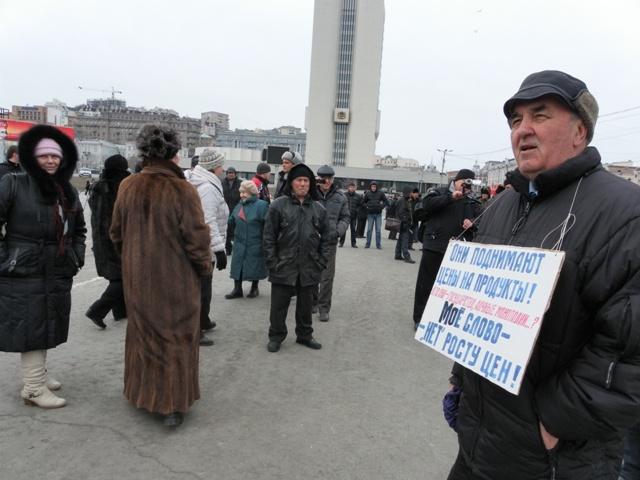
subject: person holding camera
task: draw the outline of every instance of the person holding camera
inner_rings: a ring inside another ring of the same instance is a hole
[[[432,188],[426,193],[421,205],[416,206],[414,213],[414,218],[422,222],[420,239],[423,243],[421,260],[415,289],[413,319],[415,329],[420,321],[450,239],[461,237],[468,241],[472,239],[475,228],[472,220],[481,213],[481,203],[473,197],[471,187],[475,176],[474,172],[468,169],[461,169],[448,187]]]

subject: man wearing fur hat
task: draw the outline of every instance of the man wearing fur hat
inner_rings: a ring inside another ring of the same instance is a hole
[[[460,450],[449,479],[535,480],[543,478],[577,480],[618,478],[624,433],[640,419],[640,248],[640,188],[604,170],[597,148],[589,147],[599,110],[595,99],[583,81],[559,71],[544,71],[530,74],[503,107],[511,132],[511,143],[518,167],[511,177],[514,189],[503,191],[483,214],[475,241],[488,244],[514,245],[563,250],[566,257],[524,376],[519,395],[515,396],[472,372],[457,366],[450,381],[463,390],[455,421]]]
[[[281,158],[282,162],[281,164],[282,170],[278,174],[278,180],[275,193],[274,198],[277,198],[283,195],[284,189],[287,183],[287,177],[288,173],[294,165],[302,164],[302,159],[301,155],[297,152],[288,151],[283,154]]]
[[[473,219],[481,213],[481,205],[471,194],[471,183],[475,176],[473,171],[466,169],[461,169],[456,175],[454,179],[448,186],[429,189],[420,205],[416,206],[414,213],[415,220],[423,222],[422,227],[422,256],[416,283],[414,298],[413,321],[416,329],[422,317],[428,299],[450,239],[460,237],[469,241],[473,236]]]
[[[330,253],[329,241],[336,236],[328,229],[326,209],[317,201],[318,197],[315,178],[312,170],[304,164],[298,164],[290,170],[282,196],[273,201],[269,209],[265,223],[263,245],[269,273],[269,280],[272,284],[268,352],[276,352],[287,335],[286,319],[291,298],[296,294],[296,342],[312,349],[320,349],[321,345],[312,336],[312,311],[313,291],[317,288],[322,271],[326,268]]]
[[[210,243],[211,253],[218,270],[226,269],[227,260],[225,252],[227,224],[229,212],[224,196],[222,183],[220,179],[223,173],[224,156],[211,149],[206,149],[200,154],[198,163],[192,170],[185,173],[187,180],[196,187],[202,203],[205,223],[209,226],[210,234]],[[200,346],[213,346],[213,341],[203,333],[212,329],[217,325],[209,317],[212,294],[212,275],[202,277],[201,304],[201,327]]]

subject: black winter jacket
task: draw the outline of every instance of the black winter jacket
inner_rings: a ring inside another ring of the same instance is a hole
[[[241,180],[237,177],[230,183],[226,178],[221,181],[222,182],[224,199],[228,206],[229,212],[232,212],[235,207],[240,201],[240,194],[239,190],[241,182]]]
[[[422,236],[423,249],[441,253],[445,253],[450,238],[456,238],[462,234],[464,218],[472,220],[481,213],[481,205],[476,199],[466,196],[458,200],[454,200],[449,187],[431,188],[424,197],[421,205],[416,206],[414,213],[416,220],[423,221]],[[474,232],[469,230],[461,237],[470,241]]]
[[[0,163],[0,179],[6,175],[10,173],[20,173],[22,170],[20,164],[15,164],[9,161],[5,161],[5,162]]]
[[[280,171],[278,174],[278,179],[277,181],[274,195],[274,199],[284,195],[284,191],[285,187],[287,184],[287,175],[284,171]]]
[[[528,193],[529,182],[517,172],[512,180],[516,191],[507,190],[493,200],[483,217],[475,242],[490,244],[504,244],[548,248],[559,242],[560,224],[569,217],[569,227],[561,247],[566,256],[550,306],[546,313],[518,396],[514,396],[471,371],[461,368],[463,390],[457,424],[461,453],[472,466],[475,477],[489,480],[588,479],[617,479],[622,453],[622,438],[626,430],[640,420],[640,213],[640,187],[607,172],[602,168],[598,151],[590,146],[581,154],[558,167],[539,174],[534,182],[539,194],[533,199]],[[552,451],[545,451],[539,431],[538,421],[560,441]]]
[[[67,340],[71,302],[72,278],[84,264],[86,231],[82,208],[77,191],[68,183],[77,162],[77,152],[73,141],[52,126],[37,126],[22,134],[19,146],[19,154],[25,173],[6,175],[0,182],[0,228],[5,227],[6,233],[0,241],[0,351],[19,352],[53,348]],[[37,144],[43,138],[51,138],[61,146],[64,158],[56,174],[51,176],[39,167],[33,153]],[[55,221],[58,216],[60,192],[56,190],[56,184],[63,190],[67,206],[63,221]]]
[[[318,188],[319,202],[325,207],[327,214],[327,220],[329,231],[328,240],[330,245],[336,245],[338,240],[347,230],[350,224],[350,218],[349,209],[345,195],[338,190],[333,184],[329,190],[325,195],[320,188]]]
[[[388,203],[386,196],[381,190],[378,189],[374,192],[370,190],[365,192],[363,202],[368,214],[380,214]]]
[[[326,209],[319,203],[308,197],[301,203],[292,196],[284,195],[273,201],[268,211],[265,223],[263,242],[264,251],[269,272],[269,281],[273,283],[295,286],[299,276],[301,287],[319,284],[321,271],[326,267],[330,253],[329,240],[335,238],[335,233],[331,232],[328,225]]]
[[[355,192],[351,193],[347,191],[344,195],[346,197],[350,214],[350,217],[354,219],[358,217],[358,213],[361,208],[363,201],[362,195]]]
[[[92,242],[92,248],[98,275],[109,280],[117,280],[122,278],[121,265],[121,259],[110,239],[109,232],[113,210],[120,182],[129,175],[129,172],[117,170],[104,170],[101,179],[92,186],[88,202],[91,210]]]

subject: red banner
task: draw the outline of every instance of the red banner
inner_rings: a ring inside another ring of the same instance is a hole
[[[25,132],[35,125],[35,123],[23,121],[9,120],[0,119],[0,139],[10,140],[18,140],[21,134]],[[75,133],[74,129],[69,127],[54,126],[59,130],[73,140],[75,139]]]

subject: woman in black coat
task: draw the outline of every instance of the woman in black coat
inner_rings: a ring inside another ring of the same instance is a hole
[[[92,186],[88,202],[91,209],[91,221],[94,258],[98,275],[108,280],[109,284],[99,299],[94,302],[86,313],[87,317],[101,329],[106,329],[104,318],[111,310],[116,321],[126,318],[126,310],[122,282],[121,259],[109,237],[109,230],[111,223],[113,209],[121,181],[129,175],[127,159],[120,155],[113,155],[105,160],[100,180]]]
[[[45,362],[47,350],[65,342],[68,334],[73,277],[84,264],[85,237],[86,231],[82,208],[76,189],[69,182],[77,163],[77,150],[72,140],[52,126],[37,125],[22,135],[19,142],[19,154],[24,173],[7,175],[0,182],[0,228],[4,227],[6,233],[0,242],[0,351],[21,353],[23,381],[24,386],[21,393],[25,403],[45,408],[57,408],[67,403],[50,391],[60,389],[61,384],[51,378],[47,379]]]

